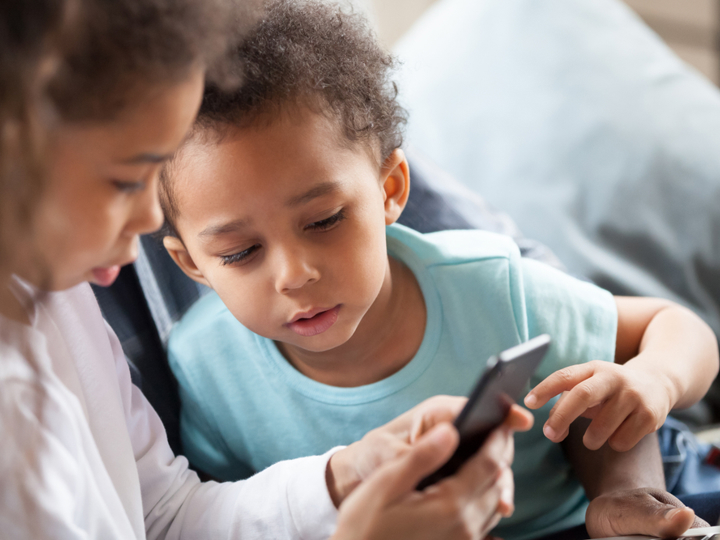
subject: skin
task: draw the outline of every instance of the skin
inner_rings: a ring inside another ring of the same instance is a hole
[[[338,128],[329,118],[302,108],[284,113],[261,125],[244,129],[230,128],[220,142],[193,141],[184,147],[172,169],[172,188],[177,208],[176,226],[181,238],[165,237],[165,247],[188,276],[215,289],[235,317],[250,330],[274,340],[287,359],[302,373],[325,384],[350,387],[376,382],[405,366],[417,351],[424,332],[425,309],[418,283],[405,267],[386,255],[384,226],[396,221],[405,205],[409,188],[408,168],[401,151],[396,150],[379,167],[366,146],[340,144]],[[612,517],[612,527],[630,534],[654,534],[659,529],[658,516],[634,490],[664,488],[663,475],[629,475],[633,468],[648,462],[660,467],[660,455],[646,444],[637,445],[644,435],[657,429],[673,406],[690,404],[700,398],[717,371],[717,349],[711,330],[690,312],[671,303],[653,299],[617,298],[618,318],[617,349],[618,364],[594,362],[565,369],[549,377],[529,394],[525,404],[537,408],[565,389],[569,393],[551,412],[544,431],[555,443],[565,439],[574,420],[582,414],[601,413],[590,428],[582,430],[583,445],[577,445],[575,436],[567,444],[568,454],[591,493],[598,493],[596,508],[610,499],[627,510]],[[287,326],[296,313],[341,306],[337,320],[329,329],[310,337],[298,335]],[[599,479],[584,470],[595,467],[590,449],[597,450],[610,438],[610,448],[601,452],[603,465],[629,474],[612,475],[598,487]],[[608,513],[589,513],[589,527],[595,532],[608,529],[597,525]],[[671,526],[682,527],[694,516],[690,509],[681,512]],[[317,197],[302,197],[328,184],[334,186]],[[669,496],[661,502],[674,507],[681,504]],[[626,456],[614,451],[634,449]],[[342,211],[343,219],[332,218]]]
[[[37,211],[36,236],[43,258],[51,263],[53,291],[67,289],[85,281],[106,285],[98,280],[97,273],[133,262],[137,256],[138,235],[154,231],[163,223],[158,200],[158,176],[162,163],[170,157],[183,140],[193,121],[201,99],[204,82],[203,71],[198,68],[183,82],[178,85],[149,89],[144,99],[124,112],[118,119],[108,123],[64,124],[53,134],[47,156],[47,177],[45,190]],[[39,286],[38,277],[32,265],[15,271],[23,278]]]
[[[379,168],[366,146],[344,147],[337,142],[337,126],[326,117],[303,110],[283,114],[268,125],[257,129],[233,130],[218,144],[189,143],[173,166],[173,192],[180,210],[175,225],[182,239],[165,237],[165,247],[189,277],[214,289],[235,317],[251,331],[274,340],[285,357],[302,373],[325,384],[348,387],[374,383],[401,369],[414,355],[422,341],[426,316],[423,297],[411,271],[387,255],[385,226],[397,221],[409,195],[408,165],[401,150],[394,151]],[[288,325],[297,314],[329,309],[339,306],[337,322],[324,332],[313,336],[298,335]],[[228,263],[225,257],[239,254],[248,254],[243,260]]]
[[[119,266],[132,262],[137,256],[138,235],[156,230],[163,223],[157,190],[159,167],[172,155],[184,139],[199,106],[203,87],[203,71],[197,68],[182,84],[149,88],[142,98],[114,120],[103,123],[63,124],[52,135],[46,161],[48,173],[42,198],[38,203],[33,240],[47,265],[39,272],[34,257],[18,257],[12,268],[4,268],[0,278],[0,314],[23,323],[29,323],[27,313],[7,288],[13,273],[29,282],[53,290],[63,290],[88,281],[108,286],[116,277]],[[512,455],[512,429],[528,430],[533,421],[528,412],[517,409],[495,436],[496,443],[483,448],[443,491],[421,497],[433,504],[419,507],[414,492],[418,471],[434,468],[451,454],[457,443],[457,434],[449,423],[464,402],[460,397],[424,403],[395,421],[372,432],[366,438],[335,454],[327,467],[328,488],[338,505],[359,485],[363,486],[340,510],[341,524],[363,519],[365,529],[376,535],[392,527],[397,537],[415,538],[418,532],[418,513],[435,516],[434,529],[425,527],[423,533],[438,537],[451,530],[447,538],[465,538],[455,533],[473,527],[478,534],[512,510],[512,477],[508,470]],[[335,538],[359,538],[355,531],[340,528]],[[484,479],[480,491],[473,483],[479,476]],[[371,505],[382,497],[387,505]]]
[[[591,451],[585,445],[583,440],[590,421],[581,417],[571,425],[568,436],[562,443],[567,457],[579,479],[590,502],[586,515],[586,528],[592,538],[600,538],[638,534],[662,538],[679,537],[689,528],[709,526],[706,522],[696,517],[692,509],[685,507],[680,501],[665,490],[665,481],[657,436],[653,433],[645,436],[630,451],[618,452],[605,443],[600,449]]]
[[[636,445],[644,436],[657,430],[672,409],[687,407],[698,401],[707,391],[718,372],[718,345],[713,332],[701,319],[689,310],[665,300],[649,298],[615,297],[618,314],[615,363],[595,361],[565,368],[549,376],[526,396],[525,405],[532,409],[540,407],[556,395],[566,392],[552,409],[543,431],[553,442],[561,442],[567,435],[570,424],[581,416],[593,419],[584,435],[584,445],[594,451],[607,442],[613,450],[627,451]]]
[[[532,417],[525,411],[514,405],[504,425],[494,432],[476,456],[467,462],[455,476],[446,479],[421,492],[414,491],[414,486],[425,476],[436,469],[449,458],[458,442],[457,433],[444,421],[455,417],[466,399],[438,396],[420,405],[390,424],[407,433],[408,441],[415,443],[410,452],[404,453],[397,459],[385,462],[344,501],[340,508],[337,531],[333,540],[423,539],[482,539],[504,517],[511,515],[514,509],[512,503],[513,493],[510,466],[514,449],[511,434],[513,429],[526,430],[532,426]],[[458,512],[457,501],[473,500],[474,504]],[[382,517],[377,520],[367,520],[368,511]],[[418,439],[418,433],[428,433]],[[456,408],[450,413],[453,403]]]

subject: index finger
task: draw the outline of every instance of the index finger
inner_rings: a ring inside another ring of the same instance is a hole
[[[495,483],[504,467],[510,464],[512,460],[512,431],[506,427],[500,427],[491,434],[476,454],[466,461],[455,474],[441,481],[438,485],[445,483],[452,486],[456,493],[463,498],[471,498],[479,491],[485,490],[491,485]]]
[[[531,409],[536,409],[541,407],[554,397],[573,388],[581,382],[591,377],[596,372],[592,361],[587,363],[580,364],[567,367],[553,373],[541,382],[527,394],[524,400],[524,405]]]
[[[452,423],[467,402],[467,398],[462,397],[448,396],[440,395],[427,399],[406,413],[411,415],[411,421],[409,442],[414,443],[422,435],[436,425],[443,422],[448,422]]]

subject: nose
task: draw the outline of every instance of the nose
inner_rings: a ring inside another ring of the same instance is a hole
[[[281,294],[287,294],[292,292],[317,281],[320,279],[320,273],[316,265],[311,262],[311,254],[305,249],[297,244],[282,248],[277,248],[276,253],[276,262],[277,266],[275,287],[277,292]]]
[[[137,199],[137,203],[135,207],[131,220],[126,229],[133,234],[144,234],[156,231],[161,227],[164,221],[164,217],[159,200],[158,186],[155,182],[151,182]]]

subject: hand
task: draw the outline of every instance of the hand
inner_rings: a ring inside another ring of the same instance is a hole
[[[706,522],[696,517],[693,510],[685,506],[676,498],[664,490],[644,488],[614,492],[600,496],[591,501],[586,514],[586,528],[591,538],[598,538],[631,535],[644,535],[662,538],[679,537],[689,528],[708,527]]]
[[[512,514],[513,485],[510,467],[513,452],[512,429],[528,430],[532,424],[532,416],[518,407],[513,407],[506,423],[491,435],[478,453],[461,468],[457,474],[419,492],[414,489],[421,479],[436,469],[450,457],[458,442],[457,432],[447,422],[442,422],[423,435],[402,455],[382,465],[350,495],[340,507],[337,531],[333,540],[398,539],[409,538],[421,540],[433,538],[454,539],[481,539],[497,524],[501,517]]]
[[[567,367],[552,374],[533,389],[525,398],[525,405],[533,410],[541,407],[556,395],[565,392],[551,410],[543,431],[549,440],[560,443],[567,436],[570,424],[580,416],[593,419],[582,440],[587,449],[597,450],[607,441],[612,449],[620,452],[630,450],[646,435],[657,430],[664,422],[673,405],[670,392],[667,388],[668,382],[658,373],[635,369],[628,364],[622,365],[599,361]]]
[[[333,455],[328,464],[326,479],[332,500],[337,507],[348,494],[381,465],[408,452],[415,441],[424,433],[441,422],[452,422],[467,401],[464,397],[436,396],[426,400],[387,424],[369,432],[360,440]]]

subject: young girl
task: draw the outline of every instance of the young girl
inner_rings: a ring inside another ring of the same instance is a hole
[[[530,420],[518,409],[462,473],[445,483],[444,492],[418,498],[412,491],[418,480],[448,458],[458,440],[448,423],[462,402],[450,398],[429,403],[369,435],[364,442],[323,456],[283,463],[247,481],[233,484],[201,483],[182,457],[172,456],[160,420],[132,382],[117,339],[104,323],[87,281],[103,285],[112,283],[121,267],[134,259],[138,234],[154,230],[162,222],[156,193],[158,169],[182,141],[199,105],[205,72],[222,50],[233,19],[229,3],[206,0],[88,0],[68,3],[27,0],[0,4],[0,234],[0,529],[2,538],[325,538],[335,529],[336,505],[365,478],[369,478],[343,503],[336,538],[378,538],[388,535],[414,537],[461,538],[468,527],[482,535],[512,508],[512,480],[507,466],[512,454],[511,426],[526,429]],[[436,428],[419,438],[423,427]]]
[[[690,312],[662,300],[620,298],[533,261],[521,260],[516,246],[506,238],[476,231],[450,231],[424,236],[395,224],[409,196],[408,168],[400,147],[403,115],[387,72],[392,60],[378,48],[360,20],[317,2],[272,1],[265,17],[242,46],[238,60],[248,68],[245,87],[231,94],[208,90],[193,134],[164,172],[161,194],[170,233],[164,244],[179,266],[191,277],[217,292],[199,301],[174,330],[169,347],[171,364],[181,386],[183,444],[195,464],[221,479],[239,478],[283,459],[313,454],[321,447],[348,442],[434,393],[468,393],[490,355],[545,331],[555,340],[538,378],[551,377],[528,395],[527,403],[537,409],[535,429],[519,439],[515,469],[518,486],[517,511],[495,533],[506,538],[532,538],[585,522],[588,497],[601,501],[610,494],[625,499],[626,513],[609,519],[592,504],[586,518],[589,530],[599,536],[636,533],[657,534],[657,516],[643,521],[631,510],[639,497],[622,490],[664,487],[662,474],[650,479],[654,456],[644,436],[660,427],[671,408],[687,406],[702,396],[717,371],[718,354],[712,331]],[[568,461],[559,445],[580,413],[596,415],[583,437],[586,448],[567,443]],[[569,392],[552,410],[544,404],[563,389]],[[579,458],[610,443],[591,460]],[[611,452],[638,446],[639,450],[625,455]],[[643,465],[626,461],[647,455]]]

